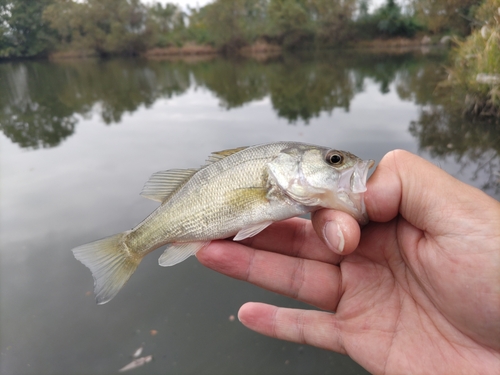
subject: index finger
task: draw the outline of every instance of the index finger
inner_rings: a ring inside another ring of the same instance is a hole
[[[269,251],[300,258],[315,260],[336,264],[341,260],[340,255],[346,255],[354,251],[359,242],[360,230],[358,223],[349,215],[344,212],[326,209],[322,209],[312,214],[312,221],[300,218],[294,218],[275,223],[257,235],[240,242],[246,245],[257,249]]]
[[[251,237],[239,242],[240,243],[255,249],[273,252],[293,257],[318,260],[330,263],[339,263],[340,257],[328,249],[322,241],[318,237],[314,229],[310,220],[301,218],[292,218],[290,219],[274,223],[263,231],[255,236]]]

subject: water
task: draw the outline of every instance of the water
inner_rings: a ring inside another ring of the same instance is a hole
[[[143,355],[153,355],[153,361],[131,372],[137,374],[173,373],[178,374],[365,374],[364,370],[347,357],[319,349],[275,340],[253,333],[232,318],[245,301],[260,301],[288,307],[308,307],[299,303],[205,269],[193,258],[167,270],[157,265],[158,251],[145,258],[133,278],[112,302],[96,307],[92,293],[93,283],[89,271],[71,256],[71,247],[134,227],[157,206],[137,195],[153,171],[200,166],[211,151],[282,140],[290,140],[329,145],[378,161],[388,151],[399,147],[422,155],[462,180],[484,189],[489,194],[500,200],[499,126],[465,120],[449,95],[435,95],[435,84],[445,78],[442,54],[369,55],[340,52],[313,56],[287,56],[263,61],[214,59],[193,61],[91,60],[64,62],[12,62],[0,64],[1,187],[0,204],[0,373],[7,374],[112,374],[130,362],[136,349],[143,345]]]

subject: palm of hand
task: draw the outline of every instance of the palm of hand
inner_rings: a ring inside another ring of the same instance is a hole
[[[473,370],[483,373],[494,372],[500,356],[494,350],[495,341],[498,350],[500,306],[496,306],[496,318],[490,315],[487,328],[478,323],[487,312],[495,310],[495,301],[491,299],[491,305],[480,304],[464,284],[472,282],[456,272],[473,274],[482,265],[472,263],[472,259],[462,256],[457,263],[449,260],[447,252],[451,244],[454,251],[471,252],[469,246],[451,238],[442,239],[446,245],[434,240],[426,240],[426,234],[415,228],[401,218],[385,224],[374,224],[364,230],[358,250],[344,259],[340,264],[344,292],[337,308],[335,323],[345,335],[340,335],[345,352],[370,371],[377,373],[446,373],[453,369],[458,372],[469,373]],[[485,343],[476,341],[480,336],[484,341],[485,333],[489,340]],[[470,290],[477,290],[472,284]],[[479,287],[485,289],[488,285]]]

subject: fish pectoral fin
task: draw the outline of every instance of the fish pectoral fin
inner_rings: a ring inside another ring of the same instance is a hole
[[[159,265],[164,267],[168,266],[172,266],[179,263],[183,261],[189,257],[195,254],[210,243],[210,241],[198,241],[194,242],[174,243],[169,245],[159,259]]]
[[[153,174],[144,186],[140,194],[142,196],[149,199],[161,202],[165,202],[170,196],[184,185],[199,169],[173,169],[171,170],[161,171]]]
[[[246,226],[239,231],[233,239],[234,241],[238,241],[254,236],[262,231],[274,222],[272,221],[265,221],[260,223],[247,226]]]

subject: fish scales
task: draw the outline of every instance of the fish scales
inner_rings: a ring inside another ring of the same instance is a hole
[[[198,170],[172,170],[153,175],[145,187],[144,197],[162,201],[161,205],[143,221],[130,231],[73,249],[75,256],[93,272],[97,303],[104,303],[110,300],[128,279],[144,256],[163,245],[168,245],[159,262],[163,266],[175,264],[194,254],[213,240],[234,236],[238,240],[255,235],[273,222],[300,215],[323,207],[341,209],[351,214],[360,222],[367,221],[362,196],[364,191],[368,169],[373,165],[373,161],[363,161],[350,153],[317,146],[293,142],[280,142],[213,153],[209,158],[207,164]]]
[[[288,143],[272,144],[264,153],[258,153],[252,148],[241,151],[216,163],[207,166],[194,175],[178,194],[162,205],[155,213],[134,229],[130,237],[131,247],[139,248],[141,252],[147,252],[153,247],[161,246],[174,240],[181,241],[204,240],[216,237],[226,237],[236,234],[238,228],[250,221],[249,216],[256,220],[258,215],[266,215],[261,219],[271,219],[270,214],[263,210],[249,211],[254,204],[262,204],[262,201],[252,200],[251,194],[245,194],[245,189],[256,188],[264,189],[266,185],[264,167],[280,150],[289,147]],[[234,193],[235,186],[241,194]]]

